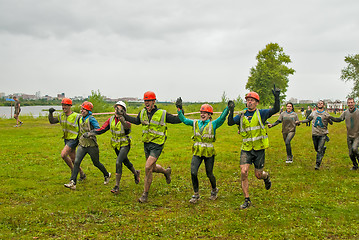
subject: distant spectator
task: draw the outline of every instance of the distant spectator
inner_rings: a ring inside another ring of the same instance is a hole
[[[15,106],[14,119],[16,119],[16,125],[13,127],[19,127],[24,123],[19,119],[19,115],[21,111],[20,102],[15,95],[13,98],[15,101]]]
[[[309,105],[305,113],[306,119],[307,119],[312,112],[311,108]],[[310,121],[306,123],[306,126],[310,126],[311,121],[310,123]]]
[[[305,107],[301,107],[301,112],[303,119],[305,117],[304,108]]]

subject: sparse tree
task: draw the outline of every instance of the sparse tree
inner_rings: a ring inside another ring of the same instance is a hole
[[[350,55],[346,56],[344,60],[348,65],[341,71],[341,75],[340,79],[346,82],[348,82],[353,81],[354,85],[352,91],[348,96],[349,97],[358,98],[359,96],[359,54],[355,54],[357,55]]]
[[[265,48],[259,52],[256,58],[258,62],[256,66],[251,68],[249,77],[246,85],[246,89],[257,92],[260,96],[262,106],[263,105],[271,105],[275,102],[271,91],[273,88],[273,84],[275,84],[277,88],[281,88],[281,94],[280,98],[281,100],[285,99],[289,81],[289,76],[294,74],[295,70],[286,66],[287,64],[291,63],[290,57],[283,52],[283,48],[276,43],[268,43]]]

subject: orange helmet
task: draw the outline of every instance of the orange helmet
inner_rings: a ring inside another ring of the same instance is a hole
[[[200,109],[201,112],[207,112],[213,114],[213,107],[211,105],[207,104],[203,104]]]
[[[258,94],[255,92],[249,92],[245,97],[245,99],[249,98],[253,98],[257,100],[259,102],[260,99]]]
[[[82,103],[81,107],[87,110],[88,111],[92,111],[93,107],[93,104],[91,102],[87,101],[86,101]]]
[[[156,100],[156,96],[154,92],[150,91],[148,91],[144,93],[144,100]]]
[[[72,100],[68,98],[63,98],[61,104],[72,105]]]

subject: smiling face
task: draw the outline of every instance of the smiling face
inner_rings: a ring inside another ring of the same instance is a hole
[[[318,110],[323,110],[324,108],[324,102],[323,101],[319,101],[317,104]]]
[[[155,103],[156,100],[146,100],[144,101],[145,105],[145,106],[148,112],[150,112],[154,109]]]
[[[88,110],[87,110],[82,107],[81,106],[81,111],[80,112],[83,117],[86,117],[88,114]]]
[[[354,99],[349,99],[348,98],[347,103],[349,110],[353,110],[355,108],[355,104]]]
[[[65,114],[67,114],[71,113],[71,105],[66,104],[62,104],[62,109]]]
[[[286,106],[286,110],[288,113],[293,111],[293,108],[291,104],[287,104]]]
[[[246,104],[249,111],[253,111],[257,109],[256,108],[259,102],[255,99],[250,97],[249,96],[246,100],[247,102]]]
[[[203,111],[202,112],[201,110],[200,115],[202,121],[206,121],[206,120],[210,119],[211,115],[210,113]]]
[[[122,115],[124,115],[122,114],[126,111],[124,107],[120,105],[115,105],[114,109],[115,107],[115,115],[118,117]]]

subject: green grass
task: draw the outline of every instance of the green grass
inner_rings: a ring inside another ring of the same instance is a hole
[[[359,223],[358,203],[359,187],[359,172],[349,170],[351,165],[346,144],[346,132],[344,123],[335,124],[329,127],[330,136],[321,171],[314,171],[315,155],[311,138],[311,128],[301,124],[292,142],[294,163],[290,165],[285,164],[286,153],[281,134],[281,125],[269,130],[270,147],[266,152],[266,162],[265,169],[270,172],[272,180],[272,189],[265,191],[263,182],[254,178],[254,168],[250,168],[250,196],[254,206],[246,211],[238,209],[244,199],[240,185],[239,159],[241,140],[236,127],[229,127],[226,122],[217,132],[217,141],[215,145],[217,153],[214,171],[219,189],[219,198],[214,202],[209,200],[210,186],[202,164],[199,174],[201,200],[197,205],[191,205],[188,201],[193,193],[190,175],[191,147],[192,128],[182,124],[169,126],[168,139],[158,163],[164,167],[172,166],[172,184],[167,185],[163,175],[155,174],[151,188],[148,203],[140,205],[136,200],[142,194],[145,162],[140,126],[132,126],[133,145],[128,156],[136,168],[141,170],[141,183],[136,185],[129,170],[124,167],[119,196],[114,196],[109,192],[114,185],[114,178],[108,186],[103,185],[103,178],[100,171],[93,166],[88,155],[81,164],[88,178],[85,182],[78,184],[76,191],[72,191],[62,186],[70,179],[70,171],[60,156],[63,144],[60,125],[50,125],[45,117],[36,119],[23,117],[25,124],[20,128],[14,128],[14,120],[0,119],[1,140],[0,145],[0,177],[2,181],[0,188],[0,239],[166,239],[170,238],[183,239],[359,239]],[[98,137],[101,161],[111,173],[115,172],[115,154],[110,145],[110,132]],[[106,116],[97,117],[101,125],[106,120]],[[275,116],[269,121],[273,122],[278,118]]]

